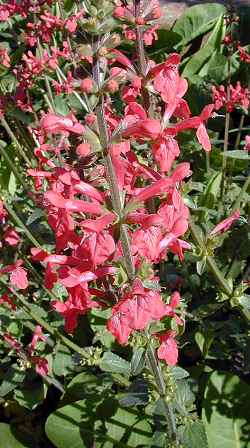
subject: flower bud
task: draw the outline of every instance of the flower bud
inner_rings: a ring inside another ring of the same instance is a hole
[[[80,87],[81,91],[87,93],[91,93],[91,92],[93,89],[93,80],[90,78],[86,78],[81,82]]]

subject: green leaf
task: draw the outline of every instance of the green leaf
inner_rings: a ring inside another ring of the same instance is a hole
[[[242,294],[244,295],[240,296],[239,301],[240,305],[244,308],[248,310],[250,310],[250,295],[246,294]]]
[[[181,44],[184,45],[199,36],[205,33],[210,30],[213,26],[216,20],[222,15],[226,13],[226,8],[218,4],[204,3],[201,5],[196,5],[192,7],[186,9],[183,15],[178,19],[173,28],[173,31],[183,37],[182,38]]]
[[[28,218],[26,222],[27,227],[28,226],[39,220],[43,217],[44,217],[44,211],[40,209],[35,209],[32,213]]]
[[[188,423],[186,426],[183,435],[183,443],[185,447],[186,448],[208,448],[208,443],[205,428],[202,422],[194,421],[196,422]]]
[[[142,348],[135,349],[131,360],[131,375],[135,376],[139,374],[143,370],[145,363],[145,349],[141,347]]]
[[[82,448],[90,446],[89,443],[93,442],[93,438],[92,434],[94,433],[93,422],[90,418],[94,408],[88,407],[85,399],[60,408],[48,417],[45,428],[46,434],[50,441],[54,444],[56,448],[63,448],[67,447],[78,448]]]
[[[201,197],[200,205],[208,208],[213,209],[220,190],[221,181],[222,177],[222,173],[220,172],[216,172],[211,178],[207,185],[205,190]]]
[[[250,160],[250,156],[248,152],[244,150],[230,150],[232,151],[227,151],[225,154],[226,157],[229,158],[244,160]],[[223,153],[220,154],[223,156]]]
[[[36,377],[34,380],[27,384],[21,389],[16,389],[14,393],[14,397],[16,401],[20,404],[20,406],[24,407],[30,410],[34,410],[37,406],[43,402],[46,396],[47,390],[47,386],[43,383],[41,379]]]
[[[4,423],[0,423],[0,433],[1,437],[0,446],[3,448],[24,448],[27,446],[25,445],[24,445],[16,439],[12,432],[11,433],[10,425]]]
[[[219,84],[226,80],[228,73],[228,60],[226,56],[217,50],[208,61],[207,63],[200,72],[199,75],[202,76],[203,72]],[[240,65],[239,58],[237,52],[232,55],[231,62],[231,74],[233,75],[239,68],[239,63]]]
[[[221,44],[223,38],[225,33],[225,28],[224,17],[225,16],[221,15],[218,20],[213,30],[206,43],[202,46],[200,50],[190,57],[188,62],[186,64],[182,74],[185,77],[191,77],[195,74],[202,76],[208,75],[204,71],[204,65],[211,57],[216,50],[219,51]]]
[[[179,380],[189,377],[189,372],[188,372],[184,369],[178,366],[174,366],[171,370],[171,375],[172,373],[173,377],[176,381]]]
[[[129,377],[130,373],[130,363],[117,355],[111,352],[105,352],[102,358],[100,363],[100,367],[103,371],[123,374],[128,377]]]
[[[207,357],[209,350],[214,339],[214,333],[213,331],[208,329],[202,333],[198,331],[198,332],[195,333],[195,340],[201,352],[205,359]]]
[[[187,409],[191,406],[195,399],[195,397],[191,390],[187,380],[181,380],[177,382],[178,389],[177,387],[177,389],[175,398],[175,402],[177,409],[184,415],[188,414],[187,413]]]
[[[206,264],[207,262],[206,257],[203,257],[201,260],[197,261],[196,265],[196,269],[198,274],[199,275],[201,276],[204,272],[206,268]]]
[[[13,173],[12,171],[10,174],[8,186],[8,190],[11,196],[14,196],[16,192],[17,186],[16,178],[14,174]]]
[[[70,110],[69,109],[67,102],[63,96],[56,96],[54,100],[55,108],[55,112],[59,114],[64,116],[68,115]]]
[[[121,394],[120,393],[120,397],[119,402],[121,406],[126,407],[130,407],[140,405],[146,405],[148,401],[148,390],[147,385],[143,379],[139,378],[136,378],[129,388],[127,393]]]
[[[60,376],[65,376],[73,370],[74,366],[73,358],[70,349],[61,344],[59,344],[57,348],[53,363],[53,371],[55,375]]]
[[[5,396],[14,389],[18,387],[23,381],[25,377],[25,372],[21,370],[20,369],[17,364],[13,364],[7,371],[0,387],[0,397],[4,397]]]
[[[118,409],[114,416],[105,423],[107,430],[109,436],[116,441],[119,442],[121,441],[126,442],[126,446],[136,448],[140,446],[150,446],[152,432],[149,423],[144,419],[140,417],[141,413],[139,414],[130,410],[130,411],[123,409]]]
[[[205,397],[203,403],[202,419],[205,425],[208,439],[208,444],[209,448],[215,447],[228,448],[250,448],[250,442],[249,435],[250,429],[249,412],[250,390],[250,386],[242,381],[236,375],[228,374],[223,372],[215,371],[210,376],[205,392]]]

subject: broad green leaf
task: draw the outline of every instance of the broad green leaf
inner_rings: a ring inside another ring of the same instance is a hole
[[[128,376],[130,375],[130,363],[119,356],[111,352],[105,352],[102,358],[100,363],[100,367],[103,371],[110,372],[119,373]]]
[[[250,160],[250,156],[248,152],[244,150],[230,150],[232,151],[227,151],[225,154],[226,157],[229,158],[245,160]],[[224,154],[222,153],[221,153],[222,155]]]
[[[22,406],[30,410],[34,410],[37,406],[43,402],[46,396],[47,391],[47,387],[45,383],[43,383],[41,379],[36,380],[36,378],[30,383],[26,384],[22,388],[18,389],[15,390],[14,395],[15,400]]]
[[[191,56],[186,64],[182,74],[185,77],[191,77],[195,74],[201,75],[201,72],[204,77],[207,73],[202,72],[204,65],[209,59],[216,50],[219,51],[221,46],[221,42],[225,34],[225,30],[226,30],[224,21],[224,17],[222,14],[218,19],[217,23],[207,41],[201,48],[198,52]]]
[[[249,406],[250,398],[250,386],[239,379],[238,375],[228,374],[223,372],[215,371],[210,377],[205,392],[205,397],[203,402],[202,419],[204,423],[207,434],[209,448],[221,447],[222,448],[250,448],[250,440],[249,436],[250,432]]]
[[[97,387],[102,383],[101,378],[99,378],[95,375],[89,372],[81,372],[73,378],[71,382],[67,386],[66,392],[63,398],[63,402],[70,402],[86,398],[87,397],[94,393],[97,393]]]
[[[174,366],[171,370],[171,375],[172,373],[173,377],[176,381],[179,380],[189,377],[189,372],[188,372],[184,369],[178,366]]]
[[[178,389],[177,387],[177,389],[175,399],[175,406],[177,407],[178,411],[182,413],[184,415],[188,414],[187,413],[188,408],[191,406],[195,399],[195,397],[191,390],[187,380],[181,380],[177,382]]]
[[[25,372],[21,370],[20,369],[17,364],[13,364],[7,371],[1,384],[0,389],[0,397],[4,397],[5,396],[14,389],[18,387],[23,381],[25,377]]]
[[[187,424],[184,431],[183,436],[183,443],[185,447],[186,448],[208,448],[208,443],[204,425],[203,426],[203,422],[195,421]]]
[[[129,388],[127,392],[123,394],[120,394],[119,402],[121,406],[126,407],[130,407],[140,405],[146,405],[148,401],[148,389],[147,385],[144,380],[140,378],[136,378]]]
[[[140,446],[148,447],[150,444],[152,433],[151,427],[145,418],[143,420],[143,414],[134,412],[132,410],[118,409],[114,416],[109,419],[105,424],[109,436],[117,442],[124,441],[128,447],[132,447],[136,448]]]
[[[199,75],[202,76],[204,71],[204,74],[209,76],[213,80],[219,84],[223,82],[227,78],[228,74],[228,61],[226,56],[217,50],[208,61],[207,63],[200,72]],[[239,68],[239,58],[237,52],[232,55],[231,62],[231,74],[233,75]]]
[[[93,447],[93,435],[94,431],[93,424],[93,407],[87,405],[85,399],[60,408],[48,417],[45,428],[46,434],[50,441],[54,444],[56,448],[64,448],[68,447],[75,448],[82,448],[90,446],[91,441]]]
[[[24,445],[16,439],[12,432],[11,433],[10,425],[4,423],[0,423],[0,447],[3,448],[24,448],[28,445]]]
[[[61,115],[65,116],[70,113],[68,112],[70,111],[68,106],[67,103],[66,99],[62,96],[56,96],[54,100],[55,106],[55,112]]]
[[[60,376],[65,376],[73,370],[74,366],[74,364],[71,352],[68,348],[61,344],[59,344],[57,348],[53,363],[53,370],[55,375]]]
[[[226,8],[218,4],[204,3],[201,5],[196,5],[192,7],[186,9],[184,13],[176,22],[173,28],[173,31],[183,37],[181,43],[181,44],[185,45],[197,37],[205,33],[211,29],[218,18],[222,15],[226,13]]]

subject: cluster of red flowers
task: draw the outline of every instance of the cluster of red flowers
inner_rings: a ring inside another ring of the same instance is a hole
[[[235,87],[230,84],[230,94],[228,98],[226,89],[224,85],[222,85],[217,88],[214,86],[212,86],[212,93],[215,109],[215,110],[219,110],[224,106],[228,112],[232,112],[236,107],[241,107],[246,110],[248,110],[250,97],[250,93],[248,88],[243,88],[240,83],[238,80]]]
[[[127,344],[130,336],[149,327],[151,323],[166,319],[166,331],[153,334],[160,343],[157,356],[173,366],[177,361],[178,351],[175,338],[184,321],[179,316],[180,292],[173,292],[167,304],[160,292],[159,280],[153,267],[172,253],[184,261],[184,251],[192,247],[182,239],[188,228],[189,211],[182,197],[182,184],[191,174],[189,163],[176,164],[180,151],[177,137],[180,132],[194,129],[199,142],[206,152],[212,149],[205,125],[213,112],[214,104],[208,104],[198,116],[193,116],[184,97],[188,87],[187,81],[179,75],[180,56],[172,53],[164,63],[156,64],[152,61],[146,61],[146,72],[142,74],[136,62],[132,63],[125,54],[116,49],[119,39],[114,39],[92,50],[84,59],[93,75],[85,78],[76,70],[68,71],[66,81],[53,81],[52,86],[56,94],[71,94],[76,88],[78,97],[82,94],[102,96],[102,130],[96,115],[95,102],[86,101],[88,112],[81,123],[73,111],[65,115],[59,115],[52,106],[41,114],[39,127],[31,129],[38,146],[34,150],[38,166],[27,171],[33,177],[36,191],[32,198],[46,209],[49,223],[55,238],[55,254],[36,247],[31,249],[32,263],[41,263],[45,270],[44,286],[50,291],[58,281],[67,295],[66,301],[54,300],[50,306],[64,317],[66,331],[73,334],[78,322],[78,316],[86,313],[93,308],[110,309],[112,314],[107,323],[107,328],[121,344]],[[45,70],[55,70],[74,54],[77,62],[77,53],[65,43],[63,50],[51,49],[50,55],[44,50],[38,59],[30,50],[24,57],[15,101],[20,108],[27,110],[26,91]],[[138,15],[132,8],[119,5],[114,9],[114,16],[126,22],[125,34],[134,33],[137,26],[142,28],[145,43],[155,31],[152,21],[160,16],[159,3],[155,0],[145,3]],[[36,45],[38,36],[45,43],[49,42],[55,30],[64,25],[73,34],[76,29],[76,21],[83,16],[83,10],[63,23],[49,11],[43,10],[38,27],[28,25],[30,31],[26,38],[30,45]],[[248,107],[249,92],[238,84],[232,91],[229,106],[222,87],[213,90],[216,110],[225,105],[229,108],[239,104]],[[27,272],[21,259],[13,264],[3,267],[0,274],[10,274],[11,286],[24,290],[28,287]],[[19,242],[19,236],[8,225],[4,230],[3,241],[13,246]],[[124,103],[123,114],[117,112],[111,95],[119,90]],[[37,328],[28,358],[35,363],[34,349],[36,341],[44,338]],[[146,93],[151,95],[157,107],[153,112],[142,99]],[[138,156],[134,148],[147,146],[148,158]],[[213,235],[224,230],[237,218],[235,216],[214,231]],[[19,352],[23,349],[8,334],[5,339]],[[125,227],[129,254],[125,253],[121,236]],[[96,76],[96,59],[100,62],[99,71],[103,68],[101,85]],[[132,279],[126,269],[126,257],[130,258],[133,269]],[[103,132],[107,134],[107,145],[100,156]],[[0,202],[0,218],[3,223],[7,215]],[[11,14],[10,9],[5,4],[0,13]],[[47,367],[37,358],[43,374]],[[106,156],[112,168],[111,175],[105,160]],[[98,142],[99,153],[93,146],[93,140]],[[3,302],[10,304],[10,300],[2,297]],[[119,204],[120,211],[113,206],[115,202]],[[121,270],[125,274],[121,281]]]

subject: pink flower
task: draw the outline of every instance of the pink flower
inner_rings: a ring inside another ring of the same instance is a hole
[[[71,132],[79,135],[83,134],[85,130],[84,128],[77,120],[72,114],[68,116],[61,116],[51,113],[47,113],[49,114],[44,115],[41,120],[41,126],[44,130],[46,134],[58,134],[68,132],[66,133]]]
[[[145,288],[139,279],[136,279],[133,284],[131,291],[125,293],[117,305],[114,306],[112,310],[112,317],[108,320],[107,325],[108,330],[115,336],[119,343],[126,344],[129,336],[134,330],[144,330],[151,320],[160,320],[165,314],[165,307],[159,292]]]
[[[178,349],[177,344],[175,338],[176,333],[173,331],[169,330],[164,333],[160,334],[155,334],[155,336],[159,338],[161,343],[160,346],[157,351],[157,355],[159,359],[164,360],[165,360],[168,365],[173,366],[177,364],[178,360]]]
[[[18,234],[15,230],[10,227],[8,227],[5,231],[3,237],[4,241],[8,243],[9,245],[14,247],[15,246],[20,242],[20,238]]]
[[[236,211],[231,214],[231,215],[216,226],[215,227],[210,233],[210,235],[215,235],[219,233],[223,233],[227,231],[232,225],[232,224],[240,218],[240,210],[236,210]]]
[[[45,342],[46,340],[45,336],[43,335],[42,328],[40,325],[36,325],[35,329],[33,334],[32,341],[29,347],[30,355],[31,353],[32,355],[36,348],[37,342],[40,340]]]
[[[244,150],[249,151],[250,151],[250,135],[246,135],[245,138],[245,143]]]
[[[89,94],[90,93],[92,92],[94,84],[92,79],[90,78],[86,78],[82,80],[80,86],[81,91]]]

